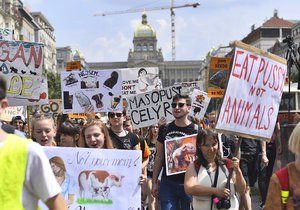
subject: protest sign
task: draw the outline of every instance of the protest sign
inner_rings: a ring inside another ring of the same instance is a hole
[[[280,102],[284,85],[284,81],[287,73],[286,60],[284,59],[256,48],[236,41],[236,46],[233,63],[227,88],[219,114],[216,126],[217,129],[226,132],[232,132],[244,136],[251,136],[255,138],[270,139],[272,135],[276,121]]]
[[[61,106],[62,100],[60,99],[49,99],[49,103],[39,105],[35,105],[31,106],[29,110],[30,110],[30,114],[33,115],[39,112],[42,114],[48,115],[51,114],[54,121],[55,122],[57,121],[57,117],[58,115],[61,111]]]
[[[89,111],[96,112],[122,111],[122,80],[120,71],[112,70],[84,70],[82,71],[68,71],[61,72],[61,80],[62,98],[63,102],[62,109],[64,113],[83,113]]]
[[[193,81],[191,82],[182,82],[181,85],[182,88],[181,91],[182,94],[190,95],[193,91],[195,88],[200,89],[200,81]]]
[[[159,78],[159,69],[156,67],[144,67],[140,68],[136,68],[120,69],[121,70],[123,82],[122,83],[122,93],[123,97],[133,96],[134,95],[154,90],[156,89],[160,89],[162,85],[161,81]]]
[[[212,98],[222,98],[224,94],[224,90],[226,86],[228,79],[231,59],[229,58],[212,57],[210,63],[209,75],[208,86],[208,96]]]
[[[192,162],[195,160],[196,148],[196,136],[198,135],[189,135],[191,136],[187,136],[176,138],[166,140],[164,146],[165,146],[166,174],[168,176],[182,173],[186,173],[185,172],[190,162]]]
[[[13,34],[13,30],[12,29],[4,28],[0,28],[0,40],[3,40],[12,41]]]
[[[164,117],[168,122],[174,119],[171,106],[173,96],[181,93],[181,86],[171,86],[171,87],[140,94],[133,96],[127,98],[128,107],[128,111],[132,121],[133,128],[139,128],[149,126],[158,122],[160,118]]]
[[[72,210],[84,209],[93,210],[106,209],[104,210],[125,209],[139,210],[141,203],[141,188],[139,184],[139,178],[141,174],[141,166],[142,162],[141,151],[127,150],[101,149],[73,148],[55,147],[44,147],[44,150],[50,162],[54,174],[61,184],[62,188],[62,194],[69,205],[67,209]]]
[[[38,76],[31,79],[33,79],[33,87],[29,88],[33,90],[32,95],[33,97],[33,95],[36,97],[32,98],[21,98],[17,96],[12,95],[8,95],[8,99],[10,107],[11,106],[29,106],[36,105],[47,104],[48,102],[48,88],[47,77],[41,76],[42,77]],[[28,89],[21,87],[24,89],[21,91],[28,91]],[[13,89],[14,89],[14,87],[10,87]]]
[[[14,116],[25,116],[23,117],[27,116],[25,114],[25,110],[23,106],[13,106],[5,108],[0,116],[0,120],[1,120],[5,121],[10,122]]]
[[[200,119],[204,119],[203,118],[205,114],[210,101],[210,99],[206,93],[200,90],[196,89],[194,89],[191,96],[192,103],[191,107],[192,107],[190,112],[189,113],[190,116],[196,116]]]

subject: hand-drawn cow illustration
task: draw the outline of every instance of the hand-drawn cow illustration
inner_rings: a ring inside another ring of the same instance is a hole
[[[93,170],[87,170],[81,172],[78,177],[80,192],[81,199],[82,198],[93,198],[101,197],[104,199],[108,199],[110,195],[110,191],[111,187],[115,186],[117,187],[121,187],[122,183],[123,176],[110,175],[107,171]]]
[[[173,163],[174,161],[174,166],[175,168],[184,166],[188,166],[188,165],[191,160],[187,161],[186,158],[187,155],[194,155],[196,151],[196,150],[195,146],[191,143],[187,143],[185,144],[184,144],[180,147],[175,150],[172,155]]]

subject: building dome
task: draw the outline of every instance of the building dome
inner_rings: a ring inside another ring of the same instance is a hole
[[[134,33],[134,37],[138,38],[139,37],[156,37],[156,33],[154,29],[148,24],[147,20],[147,16],[144,12],[142,16],[142,21],[137,27]]]

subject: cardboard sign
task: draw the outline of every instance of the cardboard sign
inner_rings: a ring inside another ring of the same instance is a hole
[[[192,102],[192,108],[190,112],[189,111],[189,115],[193,116],[197,116],[199,119],[203,119],[204,116],[208,107],[210,100],[210,99],[206,93],[200,90],[196,89],[194,89],[191,96]]]
[[[122,76],[123,81],[122,84],[122,93],[123,97],[133,96],[134,95],[138,94],[143,93],[157,89],[161,89],[162,88],[162,84],[160,79],[159,78],[159,69],[156,67],[144,67],[140,68],[136,68],[120,69]]]
[[[286,76],[287,71],[286,60],[251,46],[238,42],[235,51],[233,63],[227,88],[219,114],[216,128],[221,131],[234,133],[241,136],[265,139],[270,139],[272,135],[276,121],[284,85],[284,81]]]
[[[31,106],[31,110],[30,114],[33,115],[37,112],[41,112],[43,114],[51,114],[54,121],[55,122],[57,121],[57,117],[58,115],[61,111],[61,107],[62,101],[61,99],[51,99],[50,98],[49,103],[39,105]]]
[[[196,136],[198,135],[189,135],[191,136],[187,136],[179,138],[170,139],[166,140],[164,146],[165,146],[166,174],[168,176],[183,173],[185,173],[187,168],[189,164],[195,160],[196,148]]]
[[[79,61],[74,61],[70,62],[67,62],[66,66],[66,70],[68,71],[75,70],[80,70],[81,68],[81,62]]]
[[[208,96],[211,98],[222,98],[224,94],[224,90],[226,86],[228,80],[230,63],[231,59],[229,58],[224,58],[212,57],[210,63],[209,77],[208,84]]]
[[[128,107],[128,111],[132,121],[133,128],[139,128],[149,126],[158,122],[160,118],[165,117],[168,122],[174,119],[172,113],[172,109],[171,105],[173,96],[181,93],[181,86],[172,86],[167,88],[166,88],[132,96],[127,98]]]
[[[62,109],[64,113],[73,113],[96,112],[122,111],[122,105],[122,79],[120,71],[114,70],[82,70],[84,71],[61,72],[61,80],[62,98],[63,102]]]
[[[24,116],[24,117],[27,115],[24,115],[25,111],[23,106],[13,106],[5,108],[0,116],[0,119],[4,121],[10,122],[14,116]]]
[[[62,194],[69,205],[68,210],[88,209],[90,210],[107,209],[139,209],[141,204],[141,187],[139,184],[139,178],[141,174],[142,164],[142,160],[141,151],[129,150],[99,149],[75,148],[53,147],[43,147],[57,179],[61,179],[63,175],[65,180],[61,183],[62,189]]]

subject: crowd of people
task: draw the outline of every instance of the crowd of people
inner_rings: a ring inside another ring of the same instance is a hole
[[[104,123],[99,117],[89,118],[83,123],[79,123],[63,115],[59,115],[58,119],[54,120],[51,115],[37,113],[33,115],[30,122],[31,128],[30,132],[26,132],[26,119],[22,116],[15,116],[8,126],[1,122],[0,135],[0,203],[1,209],[36,209],[39,198],[47,205],[50,210],[65,209],[74,202],[74,195],[64,193],[66,188],[71,186],[63,184],[69,179],[63,160],[58,157],[48,160],[42,150],[42,146],[98,148],[105,149],[142,150],[142,167],[140,183],[142,189],[141,204],[143,209],[154,210],[184,210],[243,209],[252,209],[251,202],[250,189],[258,182],[261,198],[261,209],[299,209],[300,205],[300,124],[296,126],[289,140],[289,148],[295,155],[295,161],[287,166],[289,186],[285,202],[283,202],[283,191],[280,179],[277,174],[273,174],[273,167],[276,155],[281,149],[281,142],[279,137],[280,127],[277,123],[271,142],[267,143],[258,139],[256,140],[220,133],[214,130],[218,112],[214,111],[206,115],[205,119],[200,119],[188,116],[191,108],[191,100],[189,96],[177,94],[173,97],[172,106],[173,121],[167,123],[163,117],[158,123],[142,129],[133,129],[131,120],[125,111],[107,112],[108,122]],[[185,173],[166,176],[165,140],[196,134],[196,151],[195,160],[191,162]],[[0,76],[0,115],[7,106],[5,80]],[[31,137],[33,142],[25,139]],[[4,181],[4,175],[8,180]],[[10,160],[12,164],[6,163]],[[22,195],[22,200],[18,199]]]

